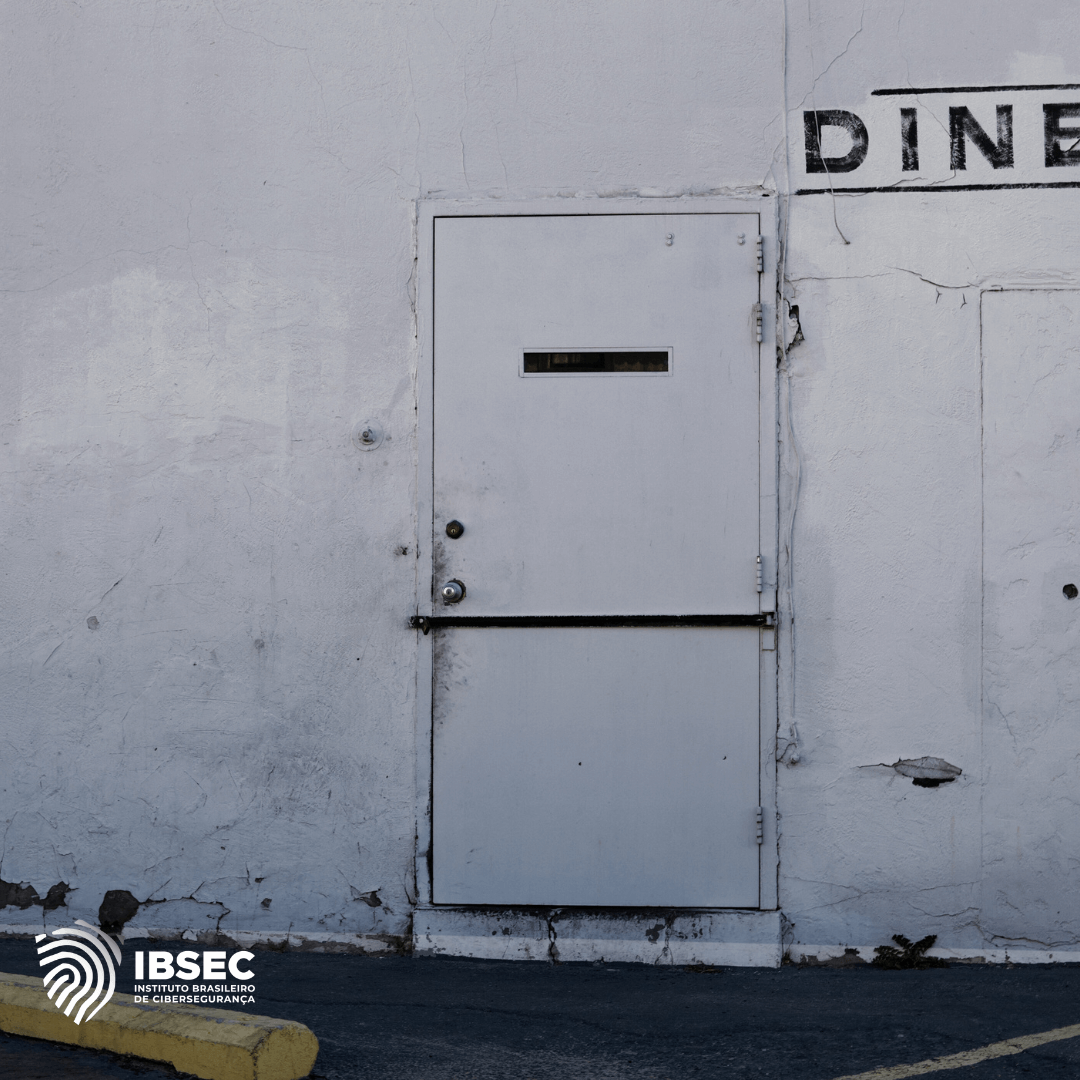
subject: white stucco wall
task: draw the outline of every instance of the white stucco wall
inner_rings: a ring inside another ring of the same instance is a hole
[[[47,918],[95,918],[106,890],[126,890],[145,903],[130,925],[261,933],[362,935],[372,949],[409,933],[416,817],[415,635],[404,627],[416,590],[415,210],[418,198],[573,199],[801,188],[804,109],[870,110],[873,87],[1080,82],[1071,12],[1064,2],[985,6],[974,24],[962,3],[683,3],[252,3],[247,0],[6,4],[3,68],[2,468],[5,535],[0,683],[0,879],[37,890],[68,883],[67,905]],[[998,285],[1078,282],[1080,264],[1073,190],[785,197],[785,297],[799,306],[803,336],[782,365],[782,541],[790,546],[794,634],[781,634],[780,748],[796,725],[799,763],[779,766],[780,898],[795,952],[933,933],[950,949],[1073,947],[1075,856],[1037,854],[1072,823],[1030,788],[992,786],[1011,763],[981,706],[982,545],[979,292]],[[957,783],[923,790],[874,763],[937,754],[965,770]],[[987,818],[1047,821],[1022,866]],[[354,423],[370,418],[388,434],[379,450],[360,454],[349,440]],[[6,906],[0,924],[40,923],[42,907]]]
[[[798,306],[804,340],[788,352],[784,401],[791,403],[785,450],[789,523],[795,476],[800,482],[793,534],[794,650],[782,651],[781,743],[785,748],[784,704],[799,733],[798,764],[780,768],[781,894],[794,956],[886,943],[891,934],[938,934],[938,945],[969,955],[1060,955],[1076,948],[1076,820],[1068,790],[1075,785],[1075,698],[1061,669],[1070,659],[1031,651],[1030,663],[1011,672],[1027,713],[1003,718],[983,677],[982,412],[982,290],[1076,286],[1079,270],[1074,189],[803,196],[789,200],[788,296]],[[871,88],[1076,82],[1066,7],[1056,4],[981,9],[977,26],[966,26],[962,8],[906,4],[867,8],[864,18],[838,4],[815,35],[813,60],[805,41],[789,50],[789,104],[802,108],[847,109],[869,118],[882,116]],[[949,126],[943,102],[929,96],[890,102],[892,125],[870,129],[871,144],[885,142],[895,164],[889,177],[835,176],[835,186],[915,181],[900,172],[898,105],[919,104],[927,179],[950,173],[926,158],[937,125]],[[924,755],[937,755],[965,769],[958,782],[922,790],[888,769],[858,767]],[[1040,176],[1042,127],[1017,133],[1040,157],[1016,162],[1024,180],[1076,180],[1068,168]],[[801,116],[792,111],[791,189],[805,185]],[[1057,628],[1074,617],[1056,582],[1039,613]],[[1027,342],[1000,339],[1021,329],[998,325],[993,345],[1000,355],[1020,355]],[[973,154],[965,180],[986,183],[1007,180]],[[987,589],[1010,584],[996,581],[988,551]],[[994,110],[973,95],[971,104],[992,120]],[[1070,515],[1068,496],[1050,514]],[[1036,643],[1034,622],[1020,639]],[[1067,322],[1054,331],[1067,341]]]

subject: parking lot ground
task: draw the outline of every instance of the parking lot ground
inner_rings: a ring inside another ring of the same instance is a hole
[[[946,969],[884,971],[871,968],[690,969],[613,963],[561,964],[257,951],[253,962],[255,1003],[244,1011],[300,1021],[313,1029],[321,1044],[313,1076],[336,1080],[751,1080],[766,1078],[825,1080],[914,1063],[1080,1022],[1080,965],[955,965]],[[171,1068],[0,1034],[0,1076],[13,1079],[177,1077]],[[1080,1038],[1068,1038],[937,1074],[955,1080],[1080,1078]],[[0,971],[40,975],[33,941],[0,939]],[[131,993],[135,949],[185,950],[191,943],[136,940],[126,943],[118,990]],[[879,1080],[901,1076],[893,1069]]]

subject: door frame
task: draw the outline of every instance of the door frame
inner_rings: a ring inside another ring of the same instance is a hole
[[[764,192],[759,196],[726,197],[541,199],[524,201],[480,200],[419,200],[416,205],[415,329],[417,344],[417,478],[416,615],[433,615],[431,595],[433,517],[434,321],[434,226],[438,217],[587,216],[682,214],[757,214],[763,242],[763,269],[759,275],[762,339],[759,345],[759,533],[763,567],[762,611],[777,611],[778,511],[778,386],[776,356],[776,327],[778,199]],[[776,806],[776,769],[779,632],[762,630],[761,635],[772,635],[773,649],[759,652],[759,797],[763,812],[763,835],[759,858],[759,911],[778,908],[778,836]],[[414,881],[417,908],[432,908],[432,828],[434,631],[425,635],[417,628],[418,655],[415,702],[416,778]],[[747,334],[754,334],[754,316],[747,312]]]

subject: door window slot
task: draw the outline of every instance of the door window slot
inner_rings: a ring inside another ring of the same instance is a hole
[[[630,350],[527,351],[523,352],[523,375],[661,374],[671,372],[671,349],[634,349]]]

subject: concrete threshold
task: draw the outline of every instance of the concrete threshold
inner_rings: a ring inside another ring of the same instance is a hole
[[[298,1080],[309,1075],[319,1051],[315,1035],[301,1023],[226,1010],[179,1004],[150,1004],[136,1001],[132,995],[116,994],[91,1018],[78,1025],[49,1000],[41,978],[0,973],[0,1030],[12,1034],[102,1050],[170,1064],[178,1070],[208,1080]]]
[[[449,907],[419,908],[414,916],[413,946],[417,955],[449,955],[490,959],[632,962],[654,964],[779,968],[782,957],[780,911],[723,910],[686,912],[632,910],[628,912]]]

